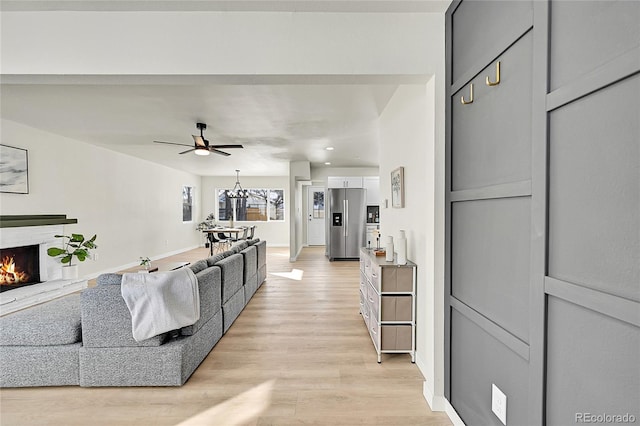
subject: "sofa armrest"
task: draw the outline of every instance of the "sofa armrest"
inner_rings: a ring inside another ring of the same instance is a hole
[[[166,333],[138,342],[133,338],[131,315],[121,294],[121,285],[103,285],[82,290],[81,297],[82,339],[84,347],[126,347],[160,346],[165,342],[167,335]]]

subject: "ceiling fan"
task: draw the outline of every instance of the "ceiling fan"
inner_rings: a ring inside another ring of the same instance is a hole
[[[211,152],[225,156],[229,156],[232,155],[219,149],[220,148],[224,149],[237,148],[243,148],[243,146],[238,144],[222,145],[210,145],[208,140],[204,138],[203,132],[208,126],[204,123],[196,123],[196,127],[200,130],[200,135],[192,135],[194,142],[193,148],[181,152],[178,154],[185,154],[193,151],[197,155],[207,155]],[[171,144],[171,145],[186,146],[190,147],[191,145],[160,141],[153,141],[154,143]]]

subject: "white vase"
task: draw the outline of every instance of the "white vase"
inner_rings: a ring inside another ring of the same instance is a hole
[[[397,264],[401,265],[405,265],[407,262],[406,252],[407,250],[407,242],[404,230],[400,230],[400,235],[396,242],[397,258]]]
[[[393,261],[394,257],[394,247],[393,238],[392,236],[388,236],[386,240],[385,251],[385,260],[391,262]]]
[[[77,279],[78,277],[78,265],[68,265],[62,267],[62,278],[65,280],[70,280]]]

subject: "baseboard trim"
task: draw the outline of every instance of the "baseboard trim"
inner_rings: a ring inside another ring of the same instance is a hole
[[[445,402],[446,407],[445,410],[446,413],[450,419],[454,426],[465,426],[465,424],[452,406],[447,399],[443,398]]]
[[[423,395],[425,399],[430,407],[432,411],[444,411],[452,422],[454,426],[466,426],[448,400],[443,396],[435,396],[432,394],[427,381],[423,382]]]

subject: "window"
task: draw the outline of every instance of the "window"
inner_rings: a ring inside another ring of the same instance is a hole
[[[193,219],[193,192],[194,188],[189,186],[183,186],[182,193],[183,218],[183,222],[191,222]]]
[[[246,198],[242,198],[234,200],[228,197],[226,195],[225,189],[218,189],[218,214],[219,220],[254,221],[284,221],[284,190],[280,189],[252,189],[247,189],[249,196]],[[235,200],[235,213],[234,210],[234,202]]]
[[[313,191],[313,219],[323,219],[325,211],[324,206],[324,191]]]

